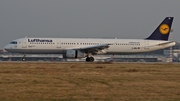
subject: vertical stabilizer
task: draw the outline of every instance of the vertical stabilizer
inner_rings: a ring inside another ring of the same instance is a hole
[[[147,38],[145,39],[152,40],[168,40],[169,35],[171,31],[171,28],[174,17],[166,17],[163,22],[159,25],[155,31]]]

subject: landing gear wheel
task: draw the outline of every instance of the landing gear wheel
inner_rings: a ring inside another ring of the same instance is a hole
[[[22,58],[22,61],[26,61],[26,59],[24,58]]]
[[[94,57],[90,57],[90,61],[93,62],[94,62]]]
[[[90,58],[88,56],[86,59],[86,62],[89,62],[90,60]]]
[[[94,61],[94,57],[87,57],[86,60],[88,62],[93,62]]]

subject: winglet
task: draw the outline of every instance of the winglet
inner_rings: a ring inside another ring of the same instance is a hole
[[[171,31],[171,28],[174,17],[166,17],[163,22],[159,25],[153,33],[147,38],[145,39],[152,40],[168,40],[169,35]]]

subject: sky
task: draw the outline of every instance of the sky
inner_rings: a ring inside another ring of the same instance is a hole
[[[34,37],[57,38],[114,38],[116,37],[120,39],[140,39],[148,37],[164,19],[165,17],[169,16],[174,17],[173,29],[172,38],[175,41],[180,42],[180,12],[179,14],[180,6],[180,0],[0,0],[0,50],[7,44],[11,41],[18,38],[26,37]]]

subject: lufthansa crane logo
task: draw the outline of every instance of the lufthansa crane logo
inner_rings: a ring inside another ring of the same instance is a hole
[[[166,24],[162,24],[159,29],[161,33],[161,34],[165,35],[169,33],[170,29],[168,25]]]

